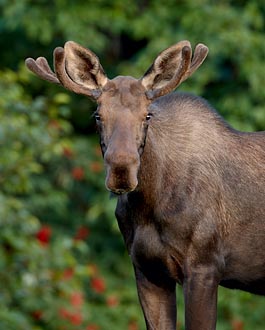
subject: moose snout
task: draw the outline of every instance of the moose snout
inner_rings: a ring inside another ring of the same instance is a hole
[[[138,153],[111,153],[107,151],[104,158],[105,163],[107,172],[106,177],[106,182],[105,182],[107,189],[117,194],[120,194],[132,191],[137,187],[138,183],[137,175],[140,163],[140,158]]]

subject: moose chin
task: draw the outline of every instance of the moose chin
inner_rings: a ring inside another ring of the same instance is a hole
[[[175,93],[174,89],[194,73],[207,56],[208,48],[202,44],[196,45],[193,56],[190,42],[184,40],[162,51],[140,79],[124,76],[108,79],[96,54],[72,41],[67,42],[63,48],[59,47],[54,50],[54,73],[50,68],[46,59],[42,57],[25,60],[28,68],[43,79],[61,85],[74,92],[85,95],[95,100],[99,106],[95,114],[106,171],[106,188],[118,195],[116,214],[118,223],[134,268],[138,294],[148,330],[175,330],[177,309],[176,302],[176,284],[182,285],[185,299],[185,330],[216,330],[217,299],[218,285],[243,290],[265,296],[265,132],[246,133],[235,130],[202,98],[183,93]]]

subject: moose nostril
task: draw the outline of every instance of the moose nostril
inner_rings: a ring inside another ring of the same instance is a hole
[[[135,165],[139,165],[139,161],[140,162],[138,153],[136,154],[120,154],[110,153],[106,152],[104,159],[106,164],[112,167],[124,168]]]
[[[138,184],[137,175],[140,163],[140,158],[138,154],[132,154],[122,153],[124,154],[111,153],[107,151],[105,155],[105,161],[107,173],[106,174],[106,185],[107,189],[117,194],[122,194],[134,190]]]

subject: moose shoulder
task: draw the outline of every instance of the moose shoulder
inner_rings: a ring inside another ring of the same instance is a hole
[[[139,297],[148,330],[176,330],[176,283],[183,285],[185,301],[185,330],[213,330],[216,326],[217,298],[218,285],[245,290],[256,294],[265,295],[265,256],[264,252],[265,230],[265,132],[245,133],[234,130],[201,98],[182,93],[170,93],[203,63],[208,51],[207,47],[201,44],[196,46],[193,58],[189,41],[182,41],[160,53],[141,80],[130,77],[117,77],[109,81],[95,54],[73,42],[67,42],[64,48],[57,48],[54,53],[55,73],[50,69],[45,58],[27,59],[27,66],[43,79],[60,84],[77,93],[84,94],[96,100],[99,106],[95,116],[100,134],[100,140],[106,168],[106,188],[118,195],[116,216],[134,267]]]

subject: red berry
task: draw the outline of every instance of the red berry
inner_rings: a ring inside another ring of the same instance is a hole
[[[72,169],[72,173],[71,173],[73,178],[77,181],[79,181],[83,180],[85,175],[84,170],[82,167],[75,167]]]
[[[49,242],[51,237],[52,231],[50,226],[44,225],[46,226],[42,226],[40,230],[36,233],[36,237],[42,245],[47,245]]]
[[[98,278],[93,278],[91,281],[91,288],[97,293],[103,293],[105,291],[106,287],[106,285],[104,279],[97,277]]]

